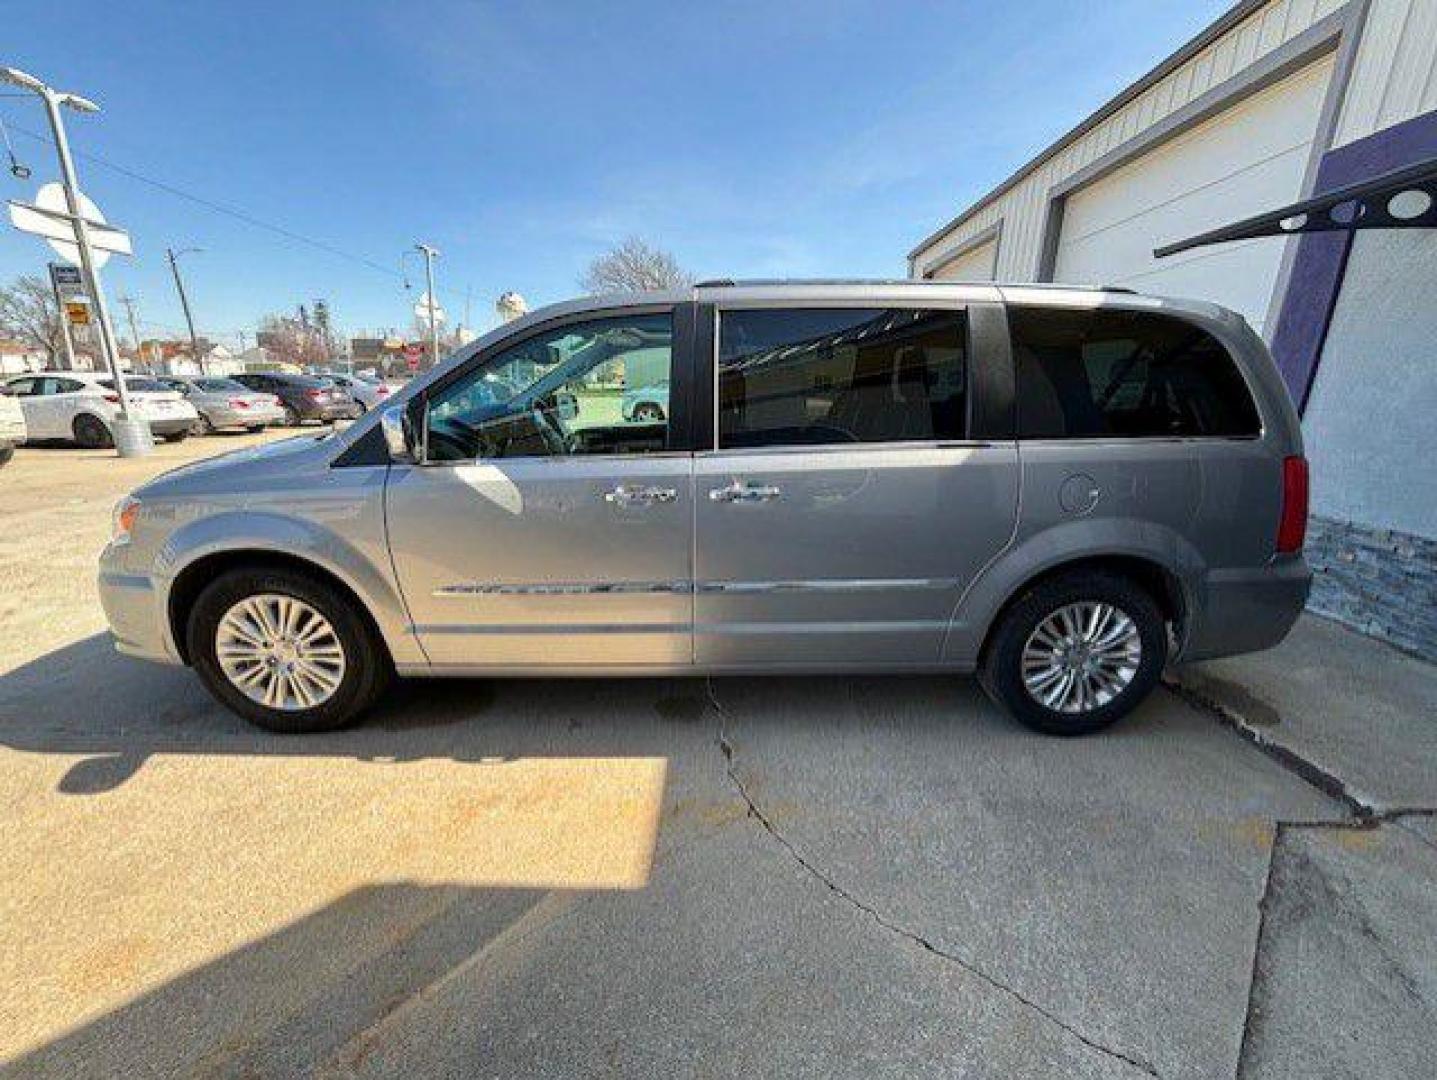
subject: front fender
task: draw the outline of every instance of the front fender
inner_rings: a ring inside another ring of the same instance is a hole
[[[350,589],[369,610],[397,665],[427,662],[411,630],[405,606],[392,577],[384,532],[381,506],[357,507],[351,502],[344,518],[345,535],[319,521],[258,509],[238,509],[204,515],[173,528],[156,555],[152,577],[167,612],[172,584],[188,568],[210,556],[238,552],[268,553],[308,562],[328,572]]]
[[[978,575],[961,596],[949,622],[943,653],[945,661],[961,666],[975,665],[991,624],[1008,600],[1030,581],[1060,566],[1088,559],[1107,557],[1131,557],[1155,564],[1176,579],[1182,591],[1184,610],[1191,613],[1200,593],[1196,586],[1208,569],[1196,548],[1176,530],[1151,521],[1121,518],[1069,520],[1017,539]]]

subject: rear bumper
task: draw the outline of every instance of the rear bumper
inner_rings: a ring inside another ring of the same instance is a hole
[[[1300,556],[1257,569],[1215,570],[1206,575],[1196,610],[1191,611],[1186,639],[1176,659],[1188,662],[1263,650],[1279,644],[1286,636],[1304,609],[1312,581],[1312,572]]]
[[[226,408],[206,409],[205,415],[210,425],[217,428],[226,427],[250,427],[271,425],[281,423],[284,418],[284,411],[278,407],[239,410]]]
[[[153,434],[162,436],[187,432],[192,429],[197,420],[197,416],[188,416],[170,417],[152,417],[148,419],[149,425]]]
[[[361,411],[356,403],[329,404],[318,405],[311,403],[306,403],[296,408],[301,419],[310,420],[332,421],[343,419],[354,419],[361,415]]]

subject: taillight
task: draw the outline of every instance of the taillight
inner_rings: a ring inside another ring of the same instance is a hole
[[[313,400],[319,400],[326,396],[325,390],[317,389],[310,389],[306,391],[306,396]]]
[[[1308,514],[1309,492],[1309,470],[1307,460],[1301,456],[1287,456],[1282,463],[1282,506],[1276,541],[1276,552],[1281,553],[1294,553],[1300,551],[1304,545]]]
[[[381,397],[388,396],[391,392],[390,388],[386,386],[378,386],[375,390],[376,396]]]
[[[107,402],[113,404],[120,404],[120,398],[118,394],[114,393],[103,393],[103,399]]]
[[[249,402],[244,399],[230,399],[228,403],[232,408],[239,409],[247,409],[249,406]]]

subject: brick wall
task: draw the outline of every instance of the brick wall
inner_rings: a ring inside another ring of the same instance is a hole
[[[1437,541],[1392,530],[1374,528],[1314,515],[1310,518],[1305,555],[1315,574],[1308,608],[1430,661],[1437,662]]]

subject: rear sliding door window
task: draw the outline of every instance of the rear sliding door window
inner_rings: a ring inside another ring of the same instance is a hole
[[[1245,382],[1224,347],[1206,331],[1171,316],[1136,311],[1011,307],[1008,313],[1017,367],[1019,434],[1027,438],[1245,437],[1259,434],[1259,418]]]
[[[966,431],[967,395],[966,312],[949,310],[793,308],[722,311],[720,318],[718,373],[719,447],[728,448],[963,439]]]

